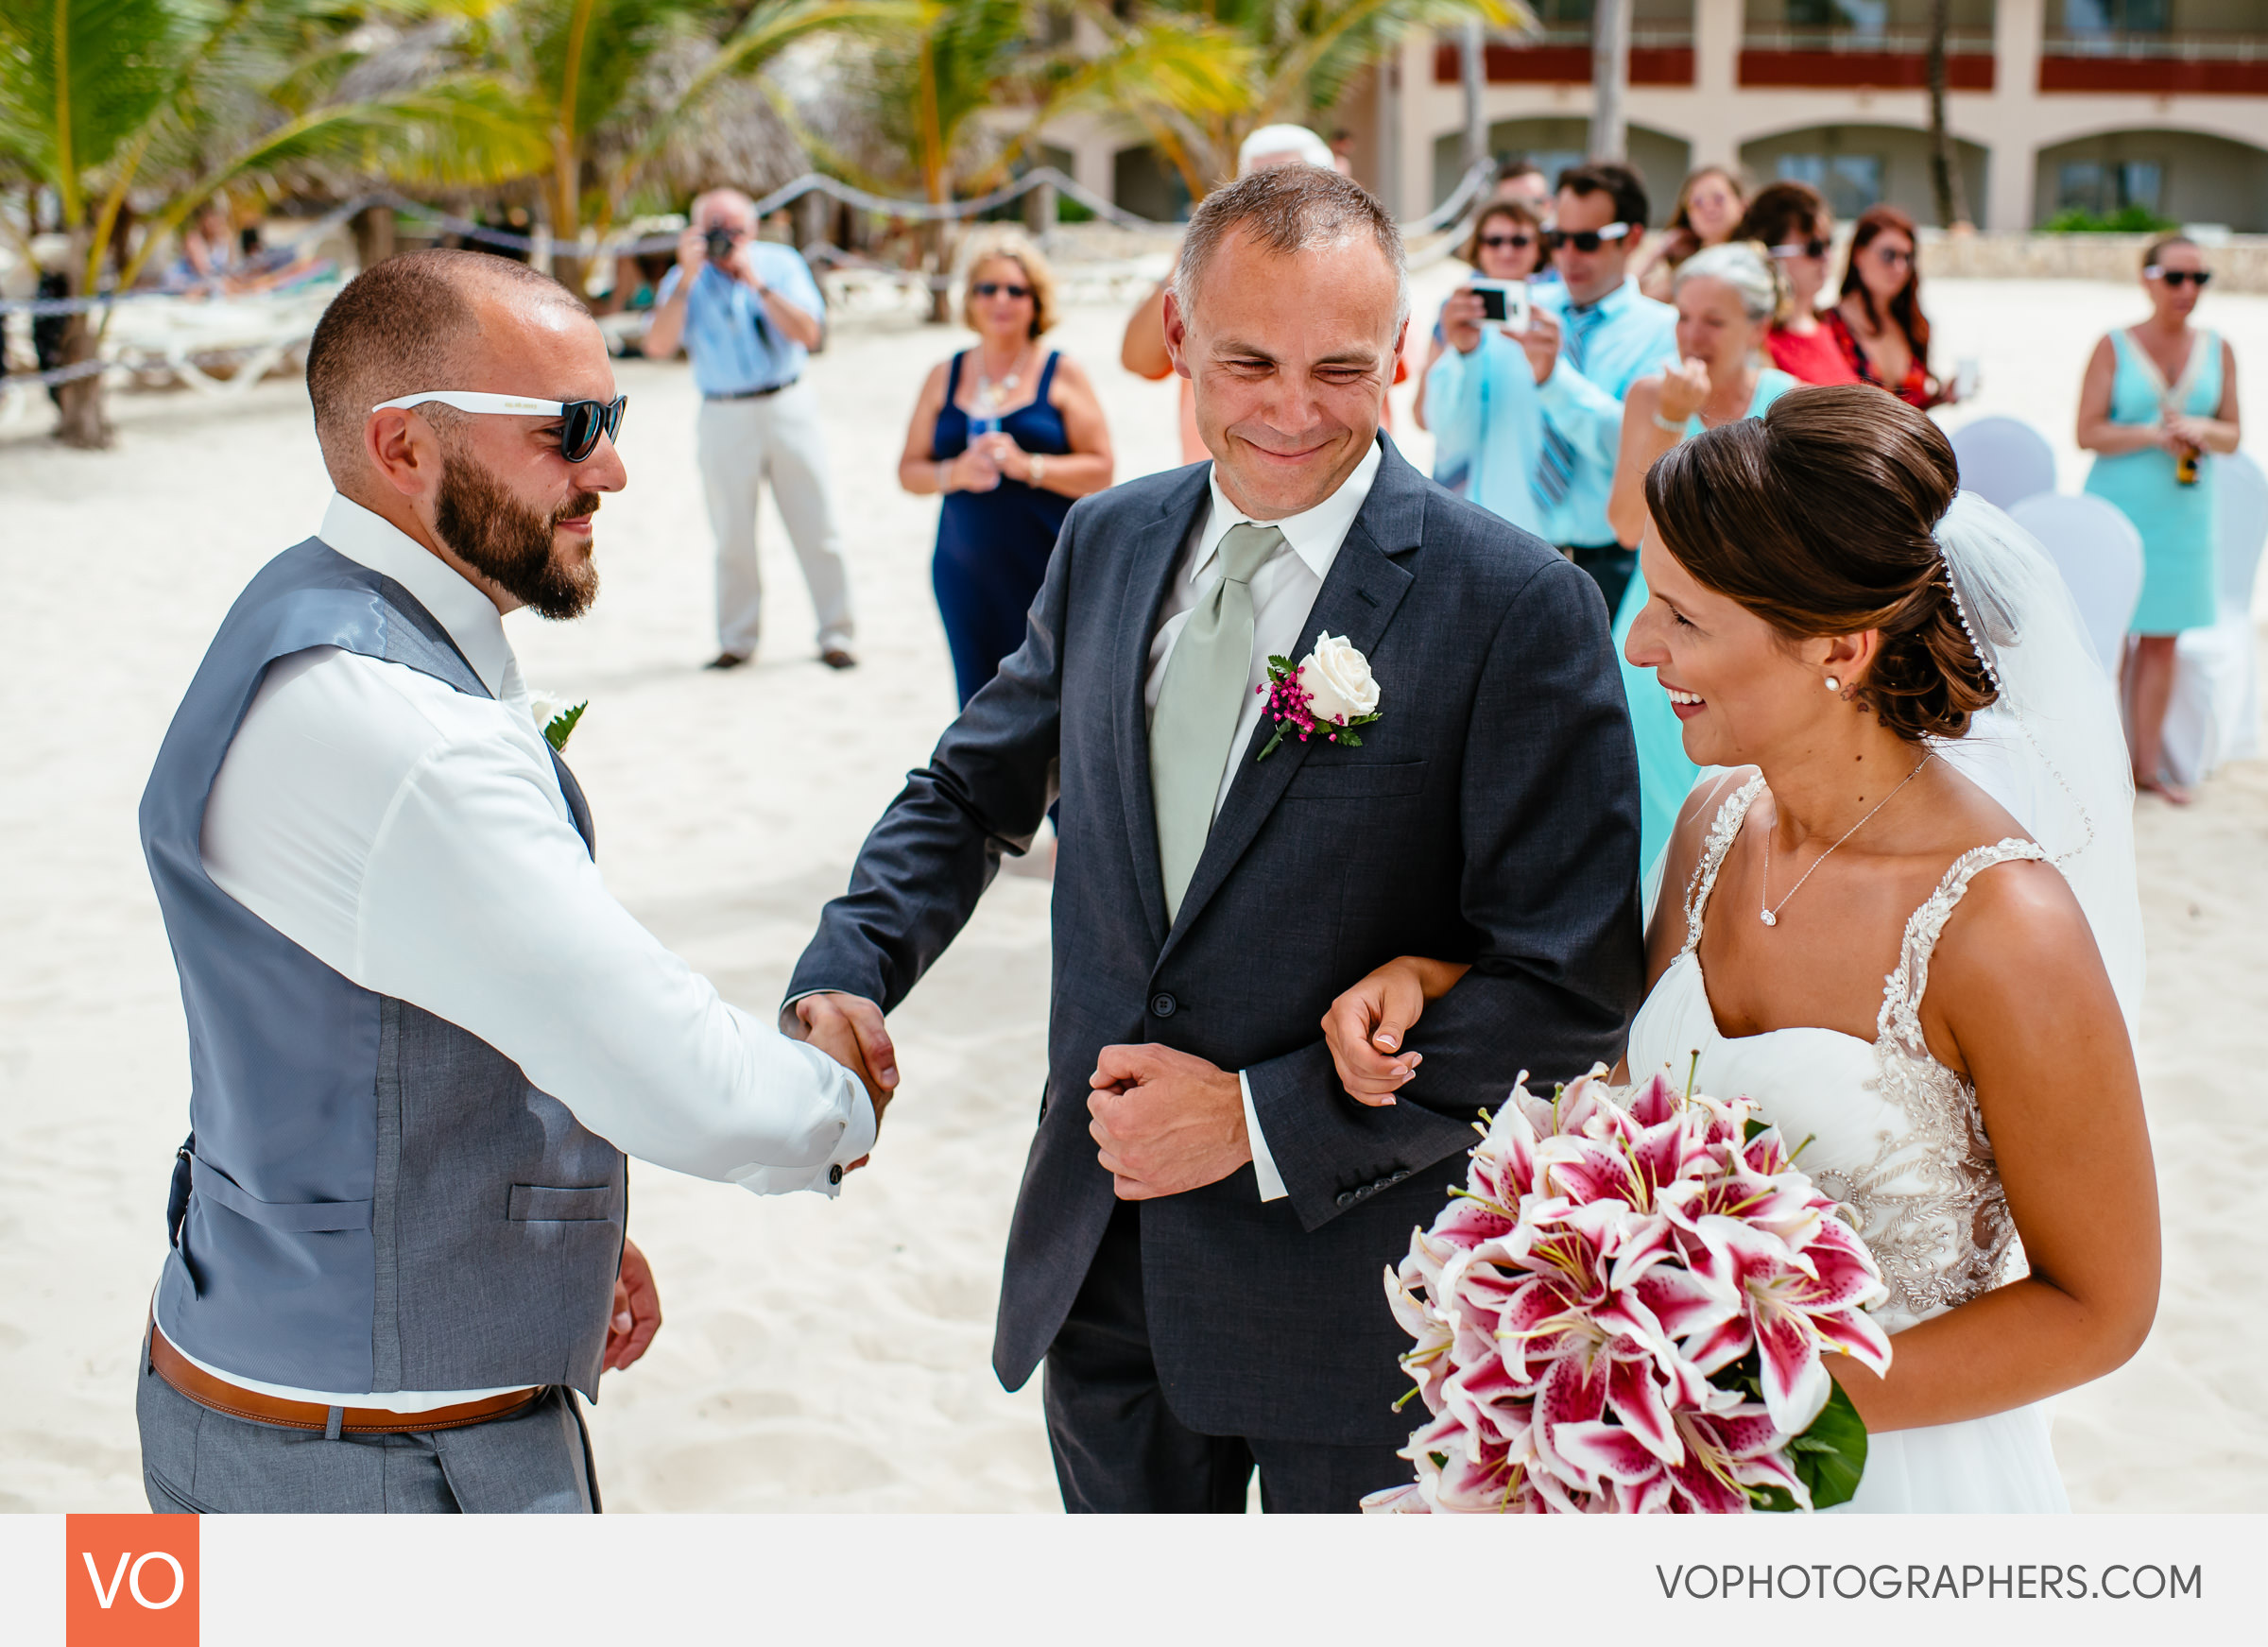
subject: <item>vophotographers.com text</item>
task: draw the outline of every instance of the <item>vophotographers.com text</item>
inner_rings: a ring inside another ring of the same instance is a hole
[[[2153,1600],[2203,1599],[2202,1565],[2110,1564],[2092,1573],[2084,1564],[1933,1565],[1917,1564],[1723,1564],[1654,1567],[1664,1599],[1746,1600]]]

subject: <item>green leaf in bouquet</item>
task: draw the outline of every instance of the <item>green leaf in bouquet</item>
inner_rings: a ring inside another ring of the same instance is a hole
[[[1790,1447],[1790,1463],[1810,1490],[1814,1509],[1824,1509],[1849,1501],[1854,1496],[1865,1465],[1869,1439],[1864,1422],[1840,1383],[1834,1384],[1829,1400],[1817,1418]]]
[[[543,729],[543,736],[555,751],[562,751],[588,705],[587,699],[555,715]]]

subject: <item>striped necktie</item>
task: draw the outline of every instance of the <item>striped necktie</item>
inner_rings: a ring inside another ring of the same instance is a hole
[[[1543,424],[1543,450],[1538,463],[1534,487],[1548,507],[1564,502],[1572,484],[1576,456],[1572,444],[1545,418]],[[1596,306],[1566,309],[1563,324],[1562,360],[1579,374],[1583,370],[1588,334],[1600,315]]]

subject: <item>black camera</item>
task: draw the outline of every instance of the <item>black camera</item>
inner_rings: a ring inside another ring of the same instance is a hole
[[[706,252],[709,261],[720,264],[730,264],[733,258],[736,243],[735,235],[730,228],[722,226],[712,226],[705,232]]]

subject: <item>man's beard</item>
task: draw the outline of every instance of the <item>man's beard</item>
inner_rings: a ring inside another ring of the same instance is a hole
[[[543,618],[565,622],[582,616],[595,598],[600,579],[593,559],[576,561],[555,548],[555,530],[559,523],[587,516],[599,507],[600,494],[578,490],[557,510],[547,513],[527,506],[490,473],[467,457],[445,454],[436,506],[436,533],[457,557]]]

